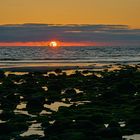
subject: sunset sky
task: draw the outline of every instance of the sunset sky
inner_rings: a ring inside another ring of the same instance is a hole
[[[139,45],[140,43],[140,6],[140,0],[0,0],[0,45],[10,46],[11,45],[46,45],[49,41],[54,40],[58,41],[62,45],[66,46],[73,45],[100,45],[125,45],[132,44]],[[55,25],[53,24],[61,24],[61,26]],[[67,25],[65,24],[75,24],[73,25]],[[29,24],[23,24],[25,23],[31,23]]]

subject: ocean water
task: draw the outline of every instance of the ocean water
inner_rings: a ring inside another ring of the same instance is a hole
[[[118,46],[114,47],[106,46],[108,47],[91,47],[93,46],[87,47],[60,47],[56,48],[46,47],[27,47],[29,46],[23,47],[14,47],[10,46],[12,47],[0,47],[0,63],[11,62],[35,62],[58,63],[74,63],[78,62],[83,63],[92,63],[96,62],[101,63],[108,63],[112,62],[117,63],[139,63],[140,61],[140,46],[135,47],[133,46],[126,47],[122,46],[123,47]]]

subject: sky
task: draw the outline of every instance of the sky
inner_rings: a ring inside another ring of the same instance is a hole
[[[91,45],[97,45],[101,46],[108,45],[140,45],[140,11],[139,13],[140,5],[140,0],[0,0],[0,46],[21,45],[45,45],[52,40],[56,40],[62,45],[67,46],[82,45],[80,46]],[[68,24],[74,24],[72,25]]]

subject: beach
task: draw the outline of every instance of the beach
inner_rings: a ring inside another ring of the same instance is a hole
[[[0,140],[140,140],[140,17],[140,0],[69,0],[0,0]]]
[[[1,104],[0,109],[1,109],[0,120],[0,127],[2,131],[0,137],[2,139],[35,139],[42,140],[46,139],[50,140],[55,139],[60,139],[62,140],[66,138],[80,140],[90,139],[111,140],[121,140],[129,135],[128,140],[131,138],[137,139],[140,135],[133,135],[140,133],[139,128],[139,83],[140,79],[139,78],[140,72],[139,65],[103,64],[94,63],[94,64],[73,63],[65,64],[54,64],[49,65],[35,64],[29,65],[31,64],[17,64],[10,66],[1,67],[0,78],[1,76],[0,87],[1,93],[0,100]],[[8,135],[4,134],[9,131]]]

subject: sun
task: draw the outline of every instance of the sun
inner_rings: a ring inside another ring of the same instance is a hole
[[[51,41],[49,44],[50,47],[58,47],[58,45],[56,41]]]

